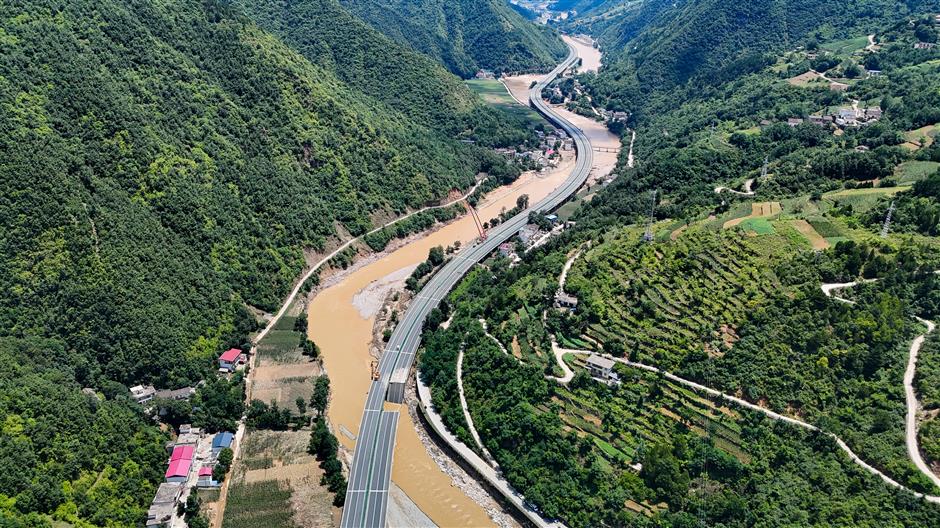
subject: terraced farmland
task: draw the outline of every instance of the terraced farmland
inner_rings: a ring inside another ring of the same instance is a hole
[[[648,245],[635,240],[612,242],[590,252],[573,266],[568,288],[580,298],[588,321],[583,334],[607,346],[619,340],[627,353],[639,360],[674,368],[689,352],[706,350],[711,354],[721,354],[728,344],[723,338],[722,328],[733,330],[743,321],[746,313],[762,303],[780,289],[779,282],[771,270],[771,252],[784,255],[791,243],[784,237],[771,235],[755,238],[732,232],[716,233],[696,229],[685,232],[673,243]]]
[[[614,398],[609,397],[606,390],[594,391],[598,385],[576,385],[569,388],[557,388],[552,403],[559,406],[559,415],[567,427],[581,436],[590,437],[611,464],[638,462],[638,453],[647,446],[671,440],[671,430],[687,428],[702,437],[708,436],[716,446],[743,463],[748,463],[752,458],[746,452],[741,439],[740,413],[732,408],[715,403],[689,389],[651,373],[618,365],[618,374],[624,382],[618,389]],[[583,358],[574,362],[574,366],[583,366]],[[548,412],[550,407],[543,405],[540,410]]]

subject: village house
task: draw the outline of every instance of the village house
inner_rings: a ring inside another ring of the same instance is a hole
[[[211,448],[213,456],[217,456],[224,449],[231,448],[234,438],[234,434],[226,431],[227,432],[221,432],[216,434],[213,439]]]
[[[135,402],[139,404],[143,404],[153,400],[156,394],[156,391],[154,387],[150,385],[145,386],[143,385],[138,385],[130,388],[131,395]]]
[[[195,446],[202,437],[202,429],[193,427],[187,424],[180,427],[180,433],[176,441],[173,445],[190,445]]]
[[[217,481],[213,479],[213,466],[205,465],[199,469],[198,475],[197,486],[201,488],[218,488],[221,484]]]
[[[163,390],[157,391],[154,397],[157,399],[174,400],[187,400],[195,394],[196,389],[192,387],[185,387],[180,389],[170,390]]]
[[[148,511],[146,525],[148,527],[162,526],[169,522],[176,512],[177,508],[183,489],[182,483],[175,483],[163,482],[159,487]]]
[[[803,124],[804,120],[801,118],[788,118],[787,123],[788,126],[792,127],[796,127],[802,124]]]
[[[223,353],[219,358],[219,371],[229,373],[235,371],[237,367],[242,361],[242,351],[236,348],[232,348]]]
[[[478,79],[495,79],[495,76],[494,72],[487,70],[481,69],[474,75]]]
[[[192,465],[194,450],[194,446],[190,445],[177,445],[173,450],[165,477],[166,482],[175,483],[184,483],[188,480]]]
[[[518,234],[518,238],[522,241],[523,244],[527,246],[533,242],[535,237],[539,232],[538,226],[529,224],[521,228]]]
[[[515,252],[515,245],[511,242],[506,242],[499,245],[498,248],[499,254],[503,257],[511,258]]]
[[[935,43],[923,42],[918,42],[913,45],[914,50],[915,49],[922,50],[927,50],[932,49],[937,46],[936,45]]]
[[[554,306],[559,309],[572,311],[576,310],[579,302],[578,298],[563,291],[559,290],[555,295]]]
[[[586,363],[589,372],[591,377],[606,381],[614,379],[615,377],[613,373],[614,361],[595,354],[591,354]]]

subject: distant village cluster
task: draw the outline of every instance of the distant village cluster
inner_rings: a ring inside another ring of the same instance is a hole
[[[547,125],[545,131],[539,130],[535,131],[539,139],[538,144],[533,148],[522,146],[514,148],[497,148],[496,152],[505,156],[509,159],[522,162],[525,167],[541,171],[547,168],[557,167],[560,162],[563,151],[573,151],[575,142],[562,130]]]
[[[187,526],[179,514],[180,506],[184,504],[193,488],[211,489],[220,487],[220,478],[228,469],[229,461],[222,461],[219,470],[221,452],[232,449],[236,434],[225,431],[210,435],[199,428],[188,425],[182,425],[175,440],[166,445],[168,457],[165,480],[159,487],[148,511],[146,527],[162,526],[175,527]],[[138,385],[130,388],[131,398],[157,419],[165,415],[166,411],[160,403],[189,400],[196,392],[196,387],[188,387],[172,390],[157,390],[151,385]],[[218,357],[219,375],[227,376],[247,365],[247,355],[237,348],[231,348]]]
[[[868,126],[877,122],[882,118],[883,112],[880,107],[870,107],[862,108],[849,107],[845,108],[840,108],[831,113],[827,113],[822,115],[812,115],[805,118],[789,118],[786,124],[792,127],[796,127],[806,122],[826,128],[837,129],[843,129]],[[762,121],[760,125],[765,126],[772,124],[770,121]]]

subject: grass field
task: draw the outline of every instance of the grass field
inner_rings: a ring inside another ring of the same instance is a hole
[[[752,232],[758,235],[762,235],[775,233],[775,230],[772,224],[765,218],[750,218],[739,224],[739,227],[749,232]]]
[[[937,171],[940,167],[940,163],[932,161],[910,161],[900,164],[895,171],[895,177],[900,185],[911,184],[925,178]]]
[[[935,140],[936,136],[940,133],[940,123],[927,126],[921,128],[909,131],[904,133],[904,138],[908,142],[904,145],[913,150],[924,148],[931,146]]]
[[[799,219],[790,221],[789,224],[806,239],[815,250],[822,250],[830,247],[829,241],[823,236],[806,220]]]
[[[868,44],[867,35],[858,37],[821,44],[820,48],[838,55],[851,55],[864,49]]]
[[[853,212],[858,213],[866,212],[876,205],[883,197],[892,196],[900,192],[909,190],[910,186],[899,186],[897,187],[873,188],[851,189],[831,192],[823,195],[824,200],[832,202],[835,206],[840,207],[851,205]]]
[[[749,215],[731,219],[727,221],[723,224],[723,228],[726,229],[736,226],[750,219],[755,219],[762,218],[767,219],[781,214],[782,210],[780,202],[757,202],[750,204],[751,211]]]
[[[485,101],[492,105],[500,107],[514,114],[522,116],[534,125],[540,123],[547,123],[541,115],[529,107],[519,104],[509,93],[504,85],[498,81],[486,79],[473,79],[465,81],[467,86],[481,97]]]
[[[271,480],[251,483],[241,482],[233,485],[229,491],[222,528],[293,528],[297,525],[293,522],[290,501],[292,491],[290,485],[284,481]]]

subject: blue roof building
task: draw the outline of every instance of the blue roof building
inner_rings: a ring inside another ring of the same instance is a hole
[[[223,449],[230,448],[233,441],[234,437],[233,433],[229,432],[221,432],[216,434],[213,440],[212,445],[212,449],[213,453],[217,453]]]

